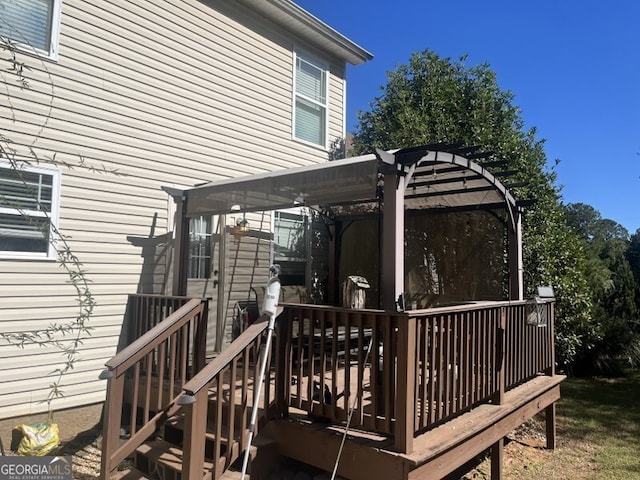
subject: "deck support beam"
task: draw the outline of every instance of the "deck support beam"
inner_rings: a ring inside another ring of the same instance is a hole
[[[556,404],[555,402],[546,407],[545,412],[546,434],[546,448],[550,450],[554,450],[556,446]]]
[[[426,433],[422,439],[414,439],[414,448],[429,457],[422,461],[420,466],[409,472],[408,480],[438,480],[455,471],[458,467],[490,447],[492,448],[511,431],[525,421],[560,399],[560,383],[564,377],[559,376],[554,379],[539,376],[539,380],[529,381],[529,385],[540,382],[542,388],[538,390],[530,390],[526,384],[508,393],[505,403],[499,406],[483,405],[475,409],[473,427],[469,427],[470,423],[463,415],[451,421],[446,428],[439,429]],[[428,444],[424,446],[428,438]]]
[[[504,437],[498,440],[491,448],[491,480],[502,480],[502,475],[504,456]]]

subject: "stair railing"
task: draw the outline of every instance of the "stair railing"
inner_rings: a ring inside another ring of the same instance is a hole
[[[207,426],[214,435],[209,439],[214,443],[207,450],[208,454],[213,460],[213,466],[208,475],[214,480],[219,479],[227,468],[239,457],[249,436],[251,410],[255,401],[255,386],[259,372],[258,356],[265,341],[269,317],[263,316],[244,331],[221,353],[183,387],[183,394],[176,402],[181,405],[184,416],[184,433],[182,479],[187,480],[202,479],[205,474],[205,450],[207,439]],[[263,408],[261,418],[271,409],[274,395],[273,386],[275,381],[271,369],[267,367],[262,399]]]
[[[163,422],[179,410],[175,402],[185,384],[204,367],[205,361],[207,315],[208,301],[204,299],[193,299],[172,313],[164,320],[138,338],[107,362],[100,378],[108,380],[104,414],[101,471],[100,478],[108,478],[112,471],[154,433]],[[128,438],[121,443],[123,413],[128,413]]]

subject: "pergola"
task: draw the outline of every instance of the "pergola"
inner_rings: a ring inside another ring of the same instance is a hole
[[[187,266],[188,219],[196,216],[276,210],[299,206],[311,206],[324,209],[342,205],[376,203],[381,206],[382,237],[381,286],[382,307],[387,311],[404,310],[405,259],[404,254],[405,211],[410,209],[447,212],[500,209],[506,211],[506,221],[509,267],[509,299],[523,299],[521,220],[522,207],[498,178],[514,173],[509,171],[493,174],[484,167],[498,167],[505,163],[487,160],[490,154],[481,152],[479,148],[447,144],[435,144],[389,151],[378,150],[376,153],[318,164],[210,182],[187,190],[166,189],[177,203],[173,287],[173,294],[184,294],[186,290]]]

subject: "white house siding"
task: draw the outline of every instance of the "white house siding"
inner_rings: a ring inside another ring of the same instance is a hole
[[[90,322],[91,336],[84,339],[80,358],[63,383],[64,397],[53,402],[54,410],[104,400],[104,383],[97,378],[106,360],[113,356],[119,338],[127,295],[140,291],[162,292],[169,283],[163,260],[169,246],[164,235],[170,231],[167,196],[160,186],[186,186],[227,177],[324,161],[328,152],[291,140],[292,94],[292,50],[298,45],[313,51],[313,46],[301,44],[281,29],[233,2],[118,0],[63,1],[59,55],[57,63],[19,54],[32,70],[27,72],[30,89],[18,90],[10,77],[6,78],[10,100],[3,94],[0,98],[0,129],[21,153],[27,152],[27,144],[43,159],[48,156],[77,166],[72,169],[63,168],[59,227],[86,270],[97,305]],[[63,270],[54,261],[20,261],[0,259],[0,328],[2,332],[29,331],[44,328],[52,322],[67,323],[75,318],[76,298]],[[0,419],[45,410],[53,371],[64,357],[52,347],[0,345]],[[324,58],[331,65],[329,140],[343,136],[343,63],[339,60]],[[80,161],[107,172],[101,173],[78,167]],[[251,264],[250,249],[241,255],[243,264]],[[234,291],[245,292],[248,287],[238,286]]]

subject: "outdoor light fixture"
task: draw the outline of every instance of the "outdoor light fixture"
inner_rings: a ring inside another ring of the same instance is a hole
[[[527,300],[526,307],[526,324],[534,326],[543,327],[547,327],[547,309],[546,304],[555,300],[553,288],[549,286],[541,286],[537,287],[538,293],[533,299]]]
[[[190,405],[195,404],[196,400],[195,396],[191,395],[189,395],[185,393],[186,394],[182,394],[177,398],[175,403],[182,406],[185,405]]]
[[[237,217],[235,221],[235,226],[232,227],[231,230],[234,236],[241,236],[246,235],[249,231],[249,223],[244,215],[241,217]]]
[[[304,197],[305,196],[299,195],[294,199],[293,204],[295,206],[304,206],[306,202],[306,201]]]

